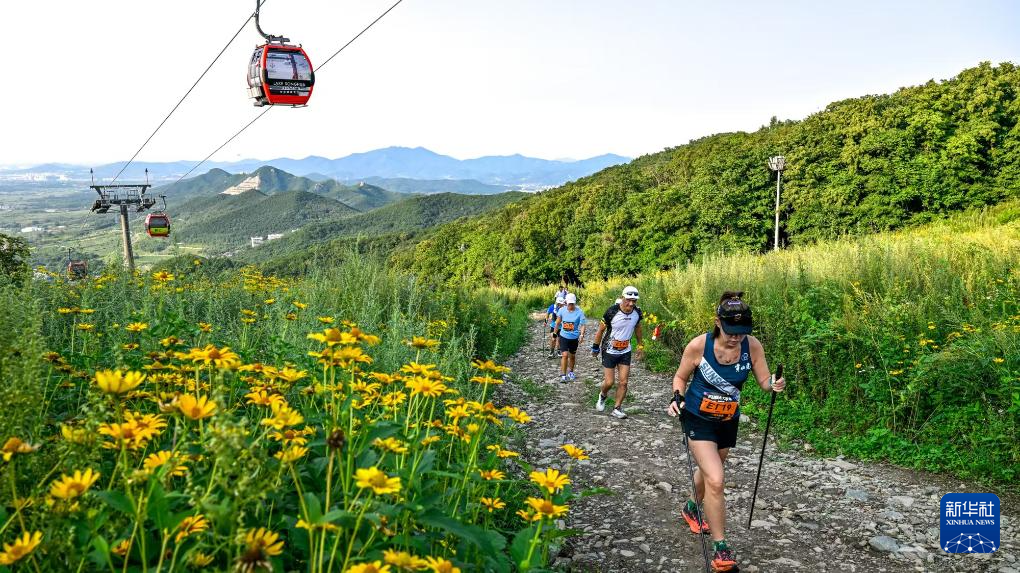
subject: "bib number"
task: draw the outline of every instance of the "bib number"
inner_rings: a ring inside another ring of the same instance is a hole
[[[562,329],[563,331],[570,332],[574,331],[575,326],[573,322],[563,322],[562,325]]]
[[[739,403],[728,396],[714,394],[706,394],[701,401],[700,411],[712,418],[724,421],[727,421],[733,418],[738,408]]]
[[[612,340],[611,347],[616,350],[622,350],[626,349],[629,345],[629,341]]]

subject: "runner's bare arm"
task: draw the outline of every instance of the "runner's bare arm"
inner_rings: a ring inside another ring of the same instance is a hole
[[[638,350],[643,350],[643,342],[642,327],[640,323],[638,323],[635,328],[634,335],[635,340],[636,338]]]
[[[762,390],[768,392],[774,390],[781,393],[785,387],[785,378],[780,378],[774,381],[771,380],[772,374],[768,366],[763,346],[755,337],[749,335],[749,344],[753,371],[755,378]]]
[[[678,368],[674,375],[672,382],[672,388],[674,392],[679,392],[681,396],[685,395],[688,382],[699,364],[704,351],[704,336],[699,336],[690,342],[685,348]],[[671,402],[669,406],[669,413],[674,416],[679,414],[679,407],[675,402]]]
[[[600,322],[599,326],[594,337],[593,342],[596,345],[601,345],[602,338],[606,330],[606,326],[604,322]]]

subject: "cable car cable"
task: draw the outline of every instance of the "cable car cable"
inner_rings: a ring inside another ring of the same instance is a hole
[[[257,14],[257,10],[249,16],[238,30],[211,62],[198,78],[145,141],[111,181],[115,182],[119,177],[135,159],[190,94],[232,43],[244,29],[247,25]],[[269,0],[261,0],[263,4]]]
[[[268,107],[223,143],[194,166],[186,173],[174,182],[172,185],[179,183],[203,164],[219,151],[266,114],[270,110],[275,106],[268,106]],[[404,0],[398,0],[379,16],[364,28],[350,40],[317,67],[314,71],[318,71],[371,28],[390,12],[400,4]]]

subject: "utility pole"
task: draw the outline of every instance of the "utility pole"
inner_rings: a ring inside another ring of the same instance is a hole
[[[133,207],[137,213],[155,206],[155,198],[145,196],[146,191],[152,186],[148,183],[140,184],[95,185],[93,177],[93,183],[90,187],[98,193],[99,197],[91,207],[91,211],[102,213],[108,213],[113,206],[119,207],[123,245],[124,262],[129,271],[133,273],[135,269],[128,217],[128,208]],[[146,170],[146,180],[148,180],[148,170]]]
[[[769,168],[777,173],[777,185],[775,211],[774,250],[778,250],[780,245],[779,240],[779,227],[780,205],[780,198],[782,173],[785,168],[785,156],[773,156],[768,159],[768,164]]]

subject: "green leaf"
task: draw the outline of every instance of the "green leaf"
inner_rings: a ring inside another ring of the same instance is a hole
[[[321,503],[318,497],[312,492],[307,492],[303,495],[308,514],[308,519],[311,524],[317,524],[321,523],[323,516]]]
[[[131,502],[124,493],[117,491],[104,491],[96,493],[96,496],[112,508],[120,512],[130,516],[135,516],[135,508]]]
[[[489,553],[501,551],[505,546],[505,539],[497,533],[485,530],[477,526],[462,523],[455,519],[437,512],[429,512],[419,517],[418,522],[426,526],[446,531],[475,546],[484,552]]]
[[[536,550],[530,561],[527,556],[531,546],[531,542],[535,535],[537,525],[533,525],[518,532],[514,538],[510,548],[510,553],[514,563],[520,572],[531,570],[535,556],[541,552]]]
[[[110,551],[109,544],[103,536],[99,535],[92,538],[92,546],[94,549],[90,554],[90,558],[97,566],[102,568],[113,567],[110,555]]]
[[[159,483],[154,485],[148,501],[147,510],[148,517],[152,520],[159,531],[171,528],[172,517],[169,508],[169,503],[165,491]]]

